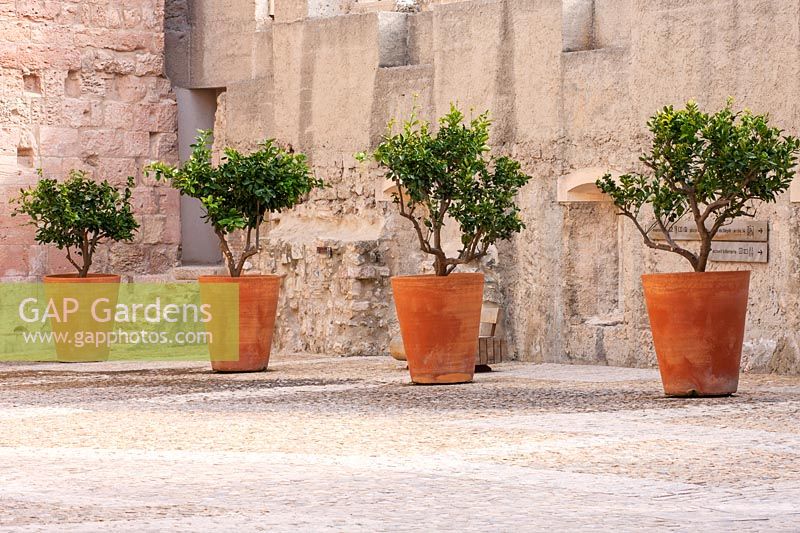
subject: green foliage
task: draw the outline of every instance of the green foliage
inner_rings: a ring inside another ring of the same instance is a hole
[[[769,126],[769,116],[753,114],[749,111],[734,112],[731,99],[723,109],[713,114],[703,113],[694,101],[689,101],[683,110],[666,107],[654,115],[647,124],[653,138],[651,151],[640,158],[647,170],[645,174],[633,173],[620,176],[618,184],[608,174],[597,181],[597,186],[611,197],[621,214],[633,220],[649,247],[678,253],[690,262],[695,271],[705,270],[713,238],[721,227],[739,216],[751,217],[755,215],[754,201],[774,202],[779,194],[787,190],[792,180],[800,143],[795,137],[783,135],[782,130]],[[701,238],[699,253],[679,247],[669,236],[668,231],[686,214],[693,216]],[[649,224],[641,222],[644,205],[651,205],[655,220]],[[654,228],[668,235],[665,243],[657,243],[648,236]]]
[[[78,271],[80,277],[87,277],[97,245],[106,241],[131,241],[139,225],[134,218],[130,201],[133,178],[128,178],[127,186],[120,191],[107,182],[95,182],[82,171],[72,170],[67,180],[61,183],[53,179],[42,179],[33,187],[21,190],[19,196],[11,201],[18,205],[11,216],[22,214],[31,218],[29,223],[37,227],[35,238],[38,244],[54,244],[60,249],[66,250],[68,260]],[[78,264],[72,257],[73,253],[82,258],[82,264]]]
[[[393,134],[393,123],[372,156],[402,193],[394,197],[402,215],[413,223],[423,251],[435,256],[434,268],[437,275],[447,275],[460,264],[465,264],[485,255],[492,243],[512,237],[524,227],[515,199],[517,193],[531,178],[523,173],[518,162],[506,156],[487,158],[490,121],[486,112],[465,123],[464,115],[452,104],[450,112],[441,118],[437,132],[431,132],[431,125],[412,114],[399,133]],[[457,257],[449,258],[442,249],[441,232],[448,216],[460,226],[462,247]],[[369,156],[362,153],[356,157],[363,160]]]
[[[184,195],[199,199],[205,211],[204,218],[211,224],[220,240],[220,245],[232,276],[240,276],[245,260],[259,251],[258,230],[268,212],[275,212],[294,206],[315,187],[320,187],[324,184],[312,175],[303,154],[290,153],[275,145],[274,140],[268,140],[261,144],[258,150],[246,155],[232,148],[226,148],[220,164],[214,167],[210,147],[211,131],[202,131],[193,145],[191,157],[181,166],[176,167],[160,162],[149,164],[145,170],[155,175],[158,180],[167,180]],[[246,230],[247,240],[239,261],[234,260],[226,235],[236,230]],[[251,242],[251,232],[256,229],[255,243]]]

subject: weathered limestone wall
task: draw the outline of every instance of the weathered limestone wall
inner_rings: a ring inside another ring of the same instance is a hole
[[[0,199],[0,279],[36,278],[47,273],[73,270],[57,249],[33,244],[33,228],[20,228],[21,218],[9,218],[10,208],[6,200],[37,180],[35,169],[41,167],[46,176],[62,178],[72,168],[89,171],[94,177],[122,184],[128,176],[136,177],[135,205],[142,227],[135,243],[103,247],[98,253],[95,270],[112,270],[126,275],[169,273],[177,259],[180,230],[176,212],[179,196],[165,186],[157,186],[141,175],[141,167],[152,158],[173,159],[176,155],[176,106],[169,81],[164,76],[163,0],[115,1],[19,0],[0,3]]]
[[[180,87],[225,88],[218,139],[247,148],[266,135],[308,153],[316,172],[331,185],[298,208],[271,221],[264,242],[268,249],[255,268],[286,273],[278,348],[346,354],[385,352],[388,339],[396,330],[388,276],[418,272],[430,262],[414,249],[414,237],[387,199],[378,171],[358,166],[351,154],[376,145],[389,117],[406,117],[415,99],[423,117],[443,114],[451,102],[494,113],[494,145],[520,159],[534,179],[520,194],[527,229],[481,266],[491,281],[485,298],[506,307],[506,330],[519,358],[537,361],[603,362],[637,366],[653,365],[654,358],[639,278],[642,272],[687,269],[681,260],[645,249],[632,226],[617,218],[608,202],[558,202],[557,190],[563,177],[586,168],[625,171],[637,168],[639,152],[648,145],[644,121],[661,106],[694,98],[707,107],[720,107],[730,95],[757,112],[770,112],[775,123],[797,134],[800,114],[796,101],[800,79],[800,6],[791,0],[765,2],[630,0],[495,0],[403,2],[376,0],[275,0],[274,18],[256,20],[256,0],[195,0],[168,36],[170,75]],[[768,265],[714,265],[718,268],[749,268],[754,270],[744,367],[753,370],[800,372],[799,325],[800,214],[787,193],[775,207],[763,208],[758,216],[771,222],[770,261]]]

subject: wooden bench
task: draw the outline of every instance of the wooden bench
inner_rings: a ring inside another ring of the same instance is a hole
[[[506,348],[504,340],[495,336],[497,325],[500,319],[501,311],[500,307],[483,307],[481,315],[481,325],[490,325],[489,331],[489,335],[479,337],[479,347],[476,359],[476,372],[482,372],[491,371],[490,364],[500,363],[504,360]]]

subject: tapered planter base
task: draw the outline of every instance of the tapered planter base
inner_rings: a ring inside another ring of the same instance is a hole
[[[412,378],[413,383],[420,385],[440,385],[453,384],[468,383],[473,380],[474,374],[463,373],[441,374],[425,374],[415,373]]]
[[[702,397],[727,396],[737,391],[748,298],[750,271],[745,271],[660,274],[643,275],[642,279],[656,354],[665,394],[678,397]]]
[[[477,351],[484,282],[483,273],[455,273],[445,277],[429,276],[401,276],[392,278],[394,298],[410,374],[413,382],[419,384],[449,384],[470,382],[473,378]]]
[[[205,285],[207,296],[210,292],[208,287],[214,284],[235,283],[239,285],[238,319],[238,354],[221,353],[219,346],[228,347],[226,343],[212,343],[210,346],[212,370],[222,373],[258,372],[266,370],[268,366],[274,329],[281,277],[272,275],[254,276],[231,277],[225,276],[201,276],[199,280],[201,287],[201,298],[205,299],[203,291]],[[209,329],[216,339],[225,335],[224,326],[211,326]]]
[[[53,301],[56,309],[65,309],[65,299],[76,303],[77,310],[73,313],[50,321],[52,331],[57,339],[68,339],[65,341],[55,340],[56,361],[64,363],[87,363],[108,361],[110,353],[110,343],[75,342],[82,336],[86,337],[88,333],[95,337],[101,336],[106,340],[113,327],[113,321],[100,322],[91,314],[92,304],[99,299],[103,299],[111,310],[117,305],[121,276],[112,274],[88,274],[84,279],[75,274],[59,274],[44,276],[45,294],[48,300]]]

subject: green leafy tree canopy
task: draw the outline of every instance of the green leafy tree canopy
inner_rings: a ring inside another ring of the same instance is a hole
[[[439,120],[439,126],[435,133],[429,123],[418,119],[415,111],[399,133],[393,133],[393,121],[389,125],[381,143],[371,155],[402,193],[393,195],[402,216],[411,221],[417,235],[421,250],[434,256],[434,269],[437,276],[446,276],[458,266],[483,257],[494,242],[510,238],[524,227],[515,200],[517,193],[531,178],[521,171],[520,163],[506,156],[488,157],[490,120],[487,111],[466,123],[462,112],[452,105],[450,111]],[[459,225],[462,246],[456,257],[448,257],[443,249],[442,231],[449,217]],[[361,152],[356,158],[363,160],[370,156]]]
[[[794,176],[800,142],[796,137],[784,135],[782,130],[769,126],[769,116],[753,114],[749,111],[735,112],[730,98],[724,108],[713,114],[703,113],[694,101],[689,101],[684,109],[676,110],[669,105],[651,117],[646,125],[653,136],[652,149],[640,158],[646,169],[645,173],[631,173],[621,176],[617,182],[608,174],[597,181],[597,187],[611,197],[620,214],[632,220],[648,247],[676,253],[688,260],[696,272],[706,271],[712,241],[720,228],[739,217],[754,217],[756,201],[774,202],[779,194],[787,190]],[[668,232],[686,215],[693,217],[700,237],[699,249],[695,251],[679,246]],[[657,242],[650,237],[654,229],[664,234],[665,242]],[[642,208],[647,205],[652,207],[652,221],[647,222]]]
[[[277,212],[295,205],[314,188],[323,186],[323,182],[313,176],[307,164],[305,155],[290,153],[277,146],[274,140],[268,140],[261,144],[258,150],[248,154],[243,154],[232,148],[225,148],[220,165],[213,166],[210,144],[212,131],[201,131],[192,147],[191,157],[182,165],[177,167],[161,162],[152,163],[144,170],[155,175],[157,180],[168,180],[181,194],[199,199],[205,211],[204,219],[211,224],[220,242],[220,247],[232,278],[241,276],[245,261],[260,251],[259,229],[268,212]],[[227,235],[236,230],[246,230],[244,247],[237,260]]]
[[[106,241],[131,241],[139,225],[135,220],[130,202],[133,178],[129,177],[125,188],[119,190],[106,181],[95,182],[82,171],[71,170],[67,180],[60,183],[54,179],[40,179],[35,186],[21,190],[19,196],[11,200],[18,204],[11,216],[27,215],[36,229],[35,239],[38,244],[55,244],[60,250],[66,250],[67,258],[76,269],[79,277],[87,277],[97,246]],[[76,257],[82,258],[80,264]]]

